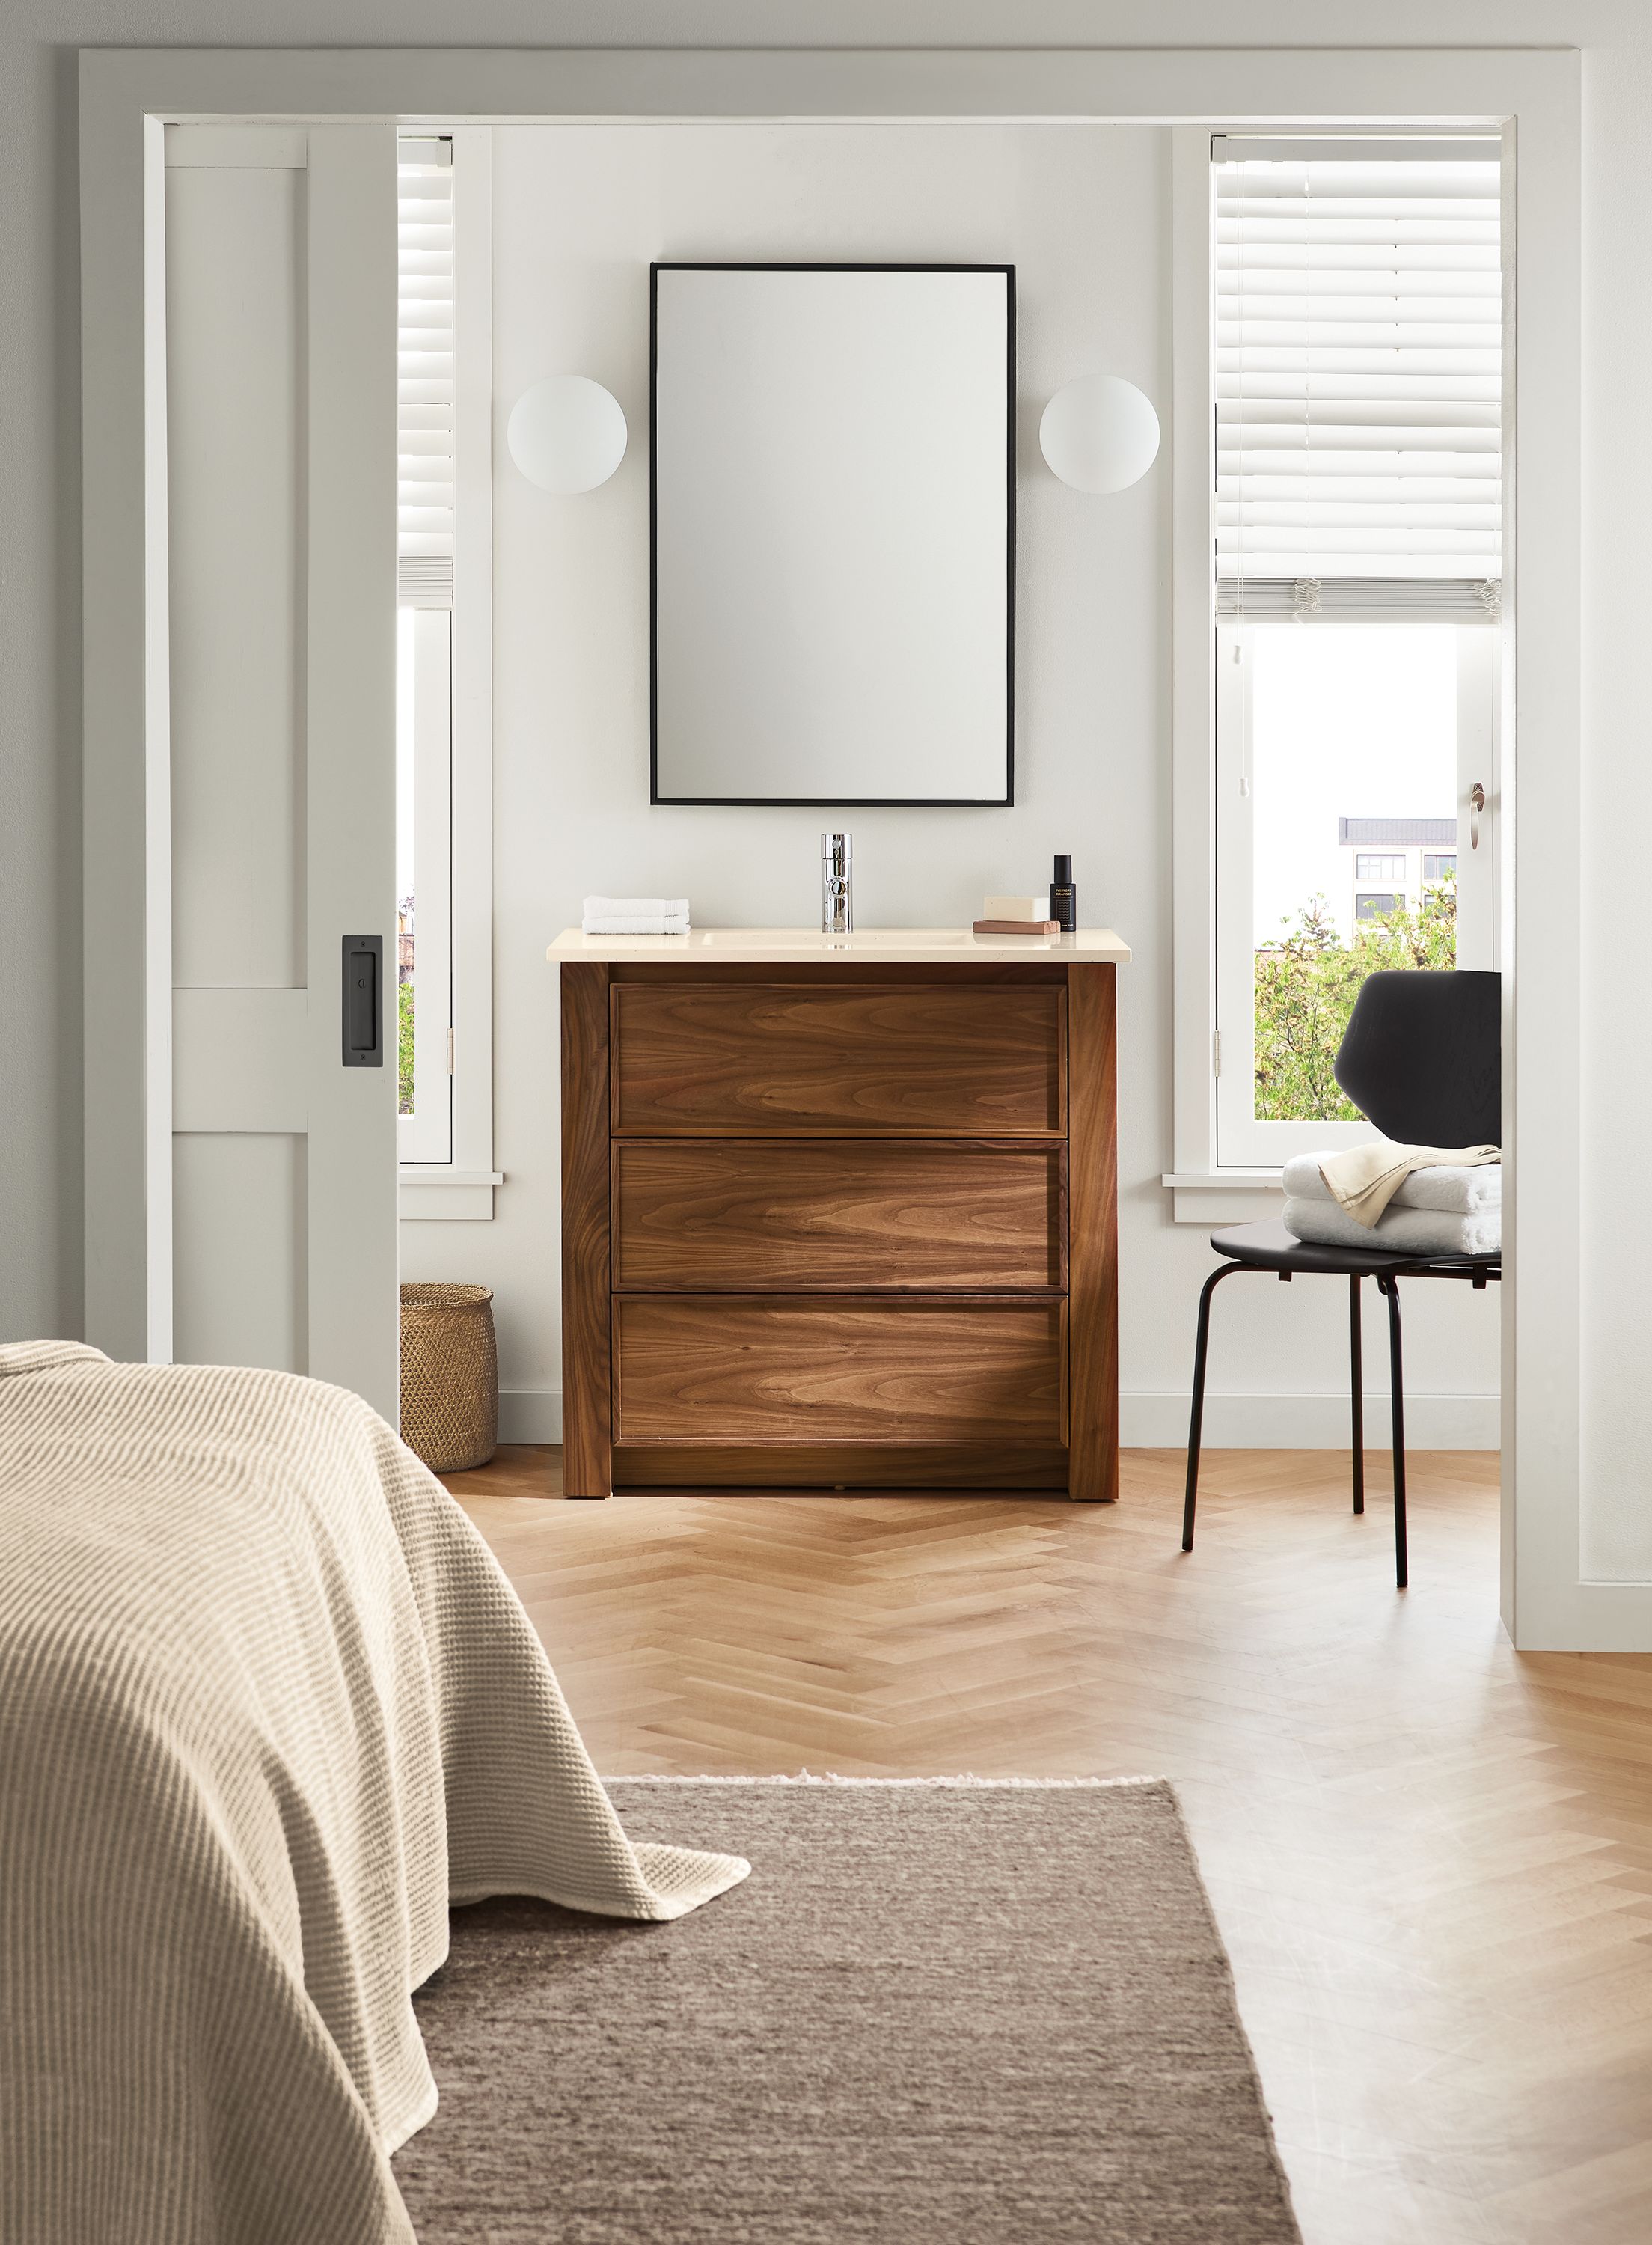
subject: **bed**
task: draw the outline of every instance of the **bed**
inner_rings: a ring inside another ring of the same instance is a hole
[[[626,1838],[595,1774],[531,1625],[491,1556],[456,1503],[364,1402],[345,1391],[268,1370],[121,1365],[80,1344],[36,1341],[0,1350],[0,2236],[43,2245],[403,2245],[412,2237],[389,2155],[433,2113],[437,2098],[409,1997],[446,1956],[449,1903],[516,1892],[622,1918],[669,1920],[744,1877],[742,1860]]]

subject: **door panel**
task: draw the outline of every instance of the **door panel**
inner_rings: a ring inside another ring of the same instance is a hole
[[[261,1366],[301,1372],[307,1364],[305,1263],[305,1137],[301,1134],[181,1132],[173,1140],[174,1360]]]
[[[396,196],[395,128],[384,125],[241,130],[207,147],[201,128],[168,128],[166,310],[174,953],[174,1353],[180,1360],[266,1362],[353,1387],[394,1421],[398,1406],[394,1018],[383,1024],[384,1066],[346,1068],[341,1050],[342,938],[369,934],[394,953]]]
[[[301,168],[169,169],[166,182],[168,456],[173,980],[184,988],[304,984],[301,678],[297,656],[303,568],[299,448],[305,392],[299,352],[305,282],[306,178]]]

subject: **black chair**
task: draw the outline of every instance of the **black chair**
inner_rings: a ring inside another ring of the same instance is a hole
[[[1337,1082],[1378,1131],[1397,1142],[1446,1146],[1500,1143],[1500,977],[1493,972],[1401,970],[1374,973],[1363,985],[1333,1066]],[[1229,1227],[1211,1233],[1210,1246],[1228,1260],[1205,1281],[1198,1312],[1181,1549],[1193,1548],[1211,1300],[1216,1285],[1237,1271],[1271,1272],[1283,1283],[1300,1274],[1343,1276],[1349,1281],[1353,1511],[1364,1513],[1361,1281],[1373,1276],[1388,1306],[1396,1579],[1402,1590],[1408,1582],[1402,1347],[1398,1280],[1402,1276],[1466,1280],[1478,1291],[1501,1277],[1500,1257],[1423,1258],[1371,1249],[1322,1245],[1298,1240],[1278,1221]]]

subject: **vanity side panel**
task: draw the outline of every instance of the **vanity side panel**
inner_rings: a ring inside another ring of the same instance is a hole
[[[611,1492],[611,1378],[609,1075],[609,969],[600,963],[565,963],[561,969],[561,1086],[564,1489],[568,1497],[606,1497]]]
[[[1080,1501],[1114,1501],[1118,1495],[1118,1382],[1115,969],[1112,965],[1074,965],[1068,969],[1067,1040],[1069,1105],[1068,1375],[1069,1496]]]

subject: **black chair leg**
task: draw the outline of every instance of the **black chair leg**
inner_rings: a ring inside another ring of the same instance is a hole
[[[1202,1290],[1198,1311],[1188,1454],[1181,1550],[1186,1553],[1193,1549],[1208,1350],[1210,1303],[1215,1286],[1231,1272],[1249,1266],[1230,1261],[1212,1272]]]
[[[1387,1297],[1389,1319],[1392,1428],[1392,1480],[1397,1588],[1405,1590],[1408,1581],[1403,1373],[1400,1311],[1397,1282],[1392,1276],[1379,1277],[1379,1286]]]
[[[1360,1278],[1357,1273],[1350,1278],[1351,1300],[1350,1350],[1351,1370],[1352,1505],[1354,1515],[1363,1515],[1364,1509],[1363,1440],[1363,1346]]]

